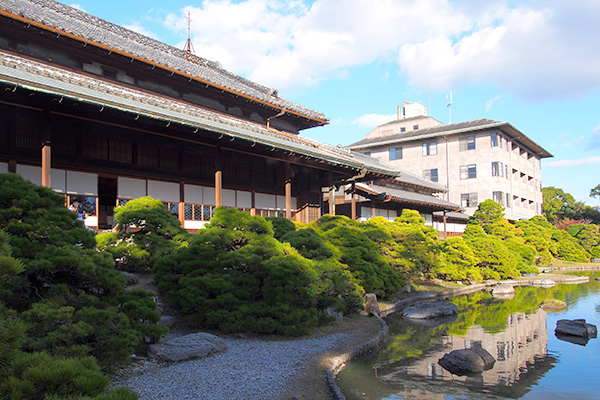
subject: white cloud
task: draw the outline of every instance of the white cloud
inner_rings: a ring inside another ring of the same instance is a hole
[[[70,4],[70,7],[72,7],[81,11],[86,12],[86,10],[79,4]]]
[[[224,0],[207,0],[199,7],[187,7],[181,15],[170,15],[165,22],[167,27],[180,31],[187,29],[186,15],[188,10],[191,14],[192,38],[196,52],[203,57],[219,61],[228,69],[270,86],[283,87],[297,85],[303,86],[315,84],[324,79],[346,77],[348,67],[370,63],[380,58],[392,58],[401,43],[443,33],[458,34],[461,28],[467,28],[467,19],[453,11],[445,0],[414,1],[378,0],[316,0],[311,4],[295,0],[248,0],[236,3]]]
[[[589,165],[600,164],[600,156],[593,156],[587,158],[568,160],[557,160],[548,162],[543,164],[544,167],[569,167],[574,166]]]
[[[464,31],[462,36],[456,39],[448,35],[426,38],[414,43],[408,43],[401,48],[398,59],[403,71],[412,84],[422,87],[429,83],[439,88],[448,90],[467,82],[492,84],[525,99],[539,99],[578,95],[600,87],[600,75],[594,72],[600,67],[600,54],[590,54],[589,49],[595,47],[592,19],[600,17],[600,6],[591,2],[573,3],[567,4],[557,0],[531,2],[511,9],[496,5],[480,10],[482,22],[476,23],[472,31]],[[490,13],[494,13],[495,18],[489,18]]]
[[[561,0],[537,0],[510,2],[503,0],[478,1],[470,0],[314,0],[206,0],[199,6],[187,6],[180,15],[168,15],[164,25],[182,34],[187,28],[187,11],[191,12],[193,44],[199,56],[221,62],[225,68],[266,85],[280,88],[313,85],[324,79],[349,77],[352,67],[383,60],[396,60],[399,70],[415,88],[450,91],[465,83],[486,83],[524,99],[542,99],[560,96],[573,96],[600,88],[600,52],[596,52],[596,25],[600,17],[600,2],[565,2]]]
[[[486,102],[485,107],[486,112],[489,112],[492,107],[493,103],[503,97],[501,94],[490,99]]]
[[[397,115],[393,114],[392,115],[370,114],[366,114],[353,120],[352,124],[365,128],[374,128],[378,126],[397,119]]]

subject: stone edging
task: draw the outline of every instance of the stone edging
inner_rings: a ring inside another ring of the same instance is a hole
[[[370,340],[352,351],[329,359],[326,375],[327,383],[332,395],[335,400],[347,400],[334,380],[338,372],[342,370],[346,362],[366,355],[378,349],[382,344],[389,331],[387,323],[377,314],[373,314],[381,323],[382,327],[374,337]]]

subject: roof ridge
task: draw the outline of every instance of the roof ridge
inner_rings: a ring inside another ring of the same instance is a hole
[[[65,32],[79,38],[97,43],[168,68],[185,75],[189,75],[218,87],[253,98],[279,108],[286,108],[291,112],[300,114],[316,120],[327,121],[324,114],[278,96],[277,90],[260,84],[224,69],[218,61],[212,61],[202,57],[198,57],[198,63],[185,58],[185,51],[163,42],[65,4],[59,3],[53,0],[2,0],[0,6],[6,12],[32,21],[56,30]]]

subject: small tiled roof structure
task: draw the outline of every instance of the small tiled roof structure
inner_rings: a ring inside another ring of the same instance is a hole
[[[276,89],[266,87],[231,73],[222,68],[219,63],[200,58],[196,62],[186,58],[185,51],[148,37],[71,7],[52,0],[0,0],[0,15],[51,30],[58,34],[68,36],[85,44],[91,44],[156,66],[227,91],[271,106],[281,110],[285,108],[287,112],[315,120],[317,125],[323,125],[329,123],[324,114],[302,106],[280,97]]]
[[[402,171],[402,173],[394,179],[389,181],[393,184],[396,181],[402,184],[407,185],[413,186],[419,188],[424,188],[434,193],[444,193],[448,191],[446,187],[437,183],[417,176],[406,171]]]
[[[551,157],[553,155],[536,143],[516,128],[511,123],[487,119],[477,119],[434,127],[405,132],[396,134],[367,138],[354,143],[346,147],[355,150],[382,145],[387,145],[417,140],[457,134],[464,134],[485,129],[500,129],[513,140],[532,150],[535,154],[541,158]],[[398,121],[392,121],[384,125],[390,125]]]
[[[430,208],[439,211],[457,211],[461,210],[461,207],[455,204],[438,198],[432,195],[425,194],[399,188],[396,188],[374,184],[358,183],[356,186],[357,193],[368,196],[375,196],[378,198],[396,202],[403,203]]]

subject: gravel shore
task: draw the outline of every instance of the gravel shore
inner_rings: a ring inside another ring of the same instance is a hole
[[[225,353],[196,360],[173,364],[168,364],[150,360],[138,360],[130,367],[113,377],[113,386],[127,386],[140,395],[140,400],[183,400],[187,399],[222,400],[277,399],[292,380],[316,360],[319,355],[337,347],[349,345],[353,338],[352,333],[334,333],[320,337],[295,340],[265,340],[250,338],[224,338],[227,348]]]

